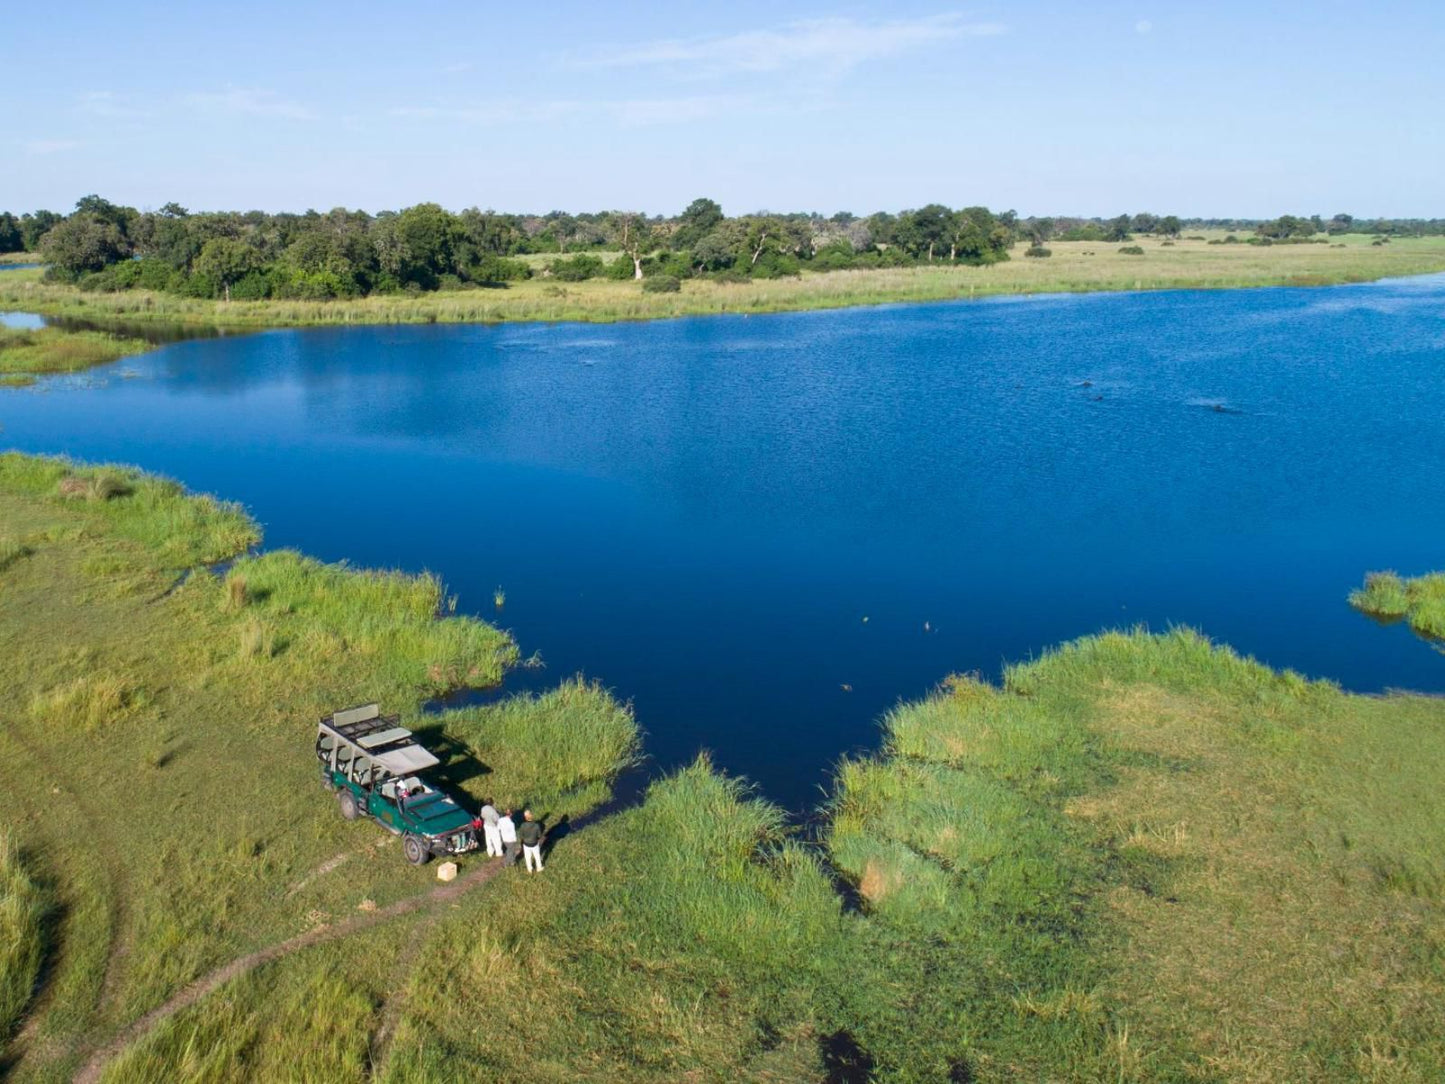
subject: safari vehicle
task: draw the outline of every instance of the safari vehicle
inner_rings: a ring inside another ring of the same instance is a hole
[[[477,848],[480,822],[417,774],[437,765],[440,760],[415,741],[412,732],[399,725],[400,715],[382,716],[378,703],[371,703],[321,717],[315,747],[325,788],[335,791],[342,816],[348,820],[369,816],[401,838],[404,855],[413,864],[424,864],[432,856],[458,855]]]

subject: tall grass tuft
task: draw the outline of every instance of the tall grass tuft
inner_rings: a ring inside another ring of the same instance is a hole
[[[492,705],[447,712],[441,719],[446,734],[467,746],[492,772],[480,783],[499,800],[511,804],[557,802],[569,793],[592,784],[608,782],[638,761],[642,737],[630,706],[618,702],[604,687],[577,676],[540,695],[518,694]]]
[[[22,863],[13,832],[0,826],[0,1052],[32,995],[38,975],[44,947],[45,900],[41,891],[28,875]]]
[[[1388,621],[1405,619],[1413,631],[1421,637],[1434,640],[1445,640],[1445,573],[1436,572],[1406,579],[1390,571],[1367,573],[1363,587],[1351,592],[1348,601],[1354,608],[1375,618]]]
[[[111,673],[93,672],[84,674],[34,697],[31,706],[32,714],[36,719],[56,726],[77,727],[86,731],[93,731],[124,718],[142,702],[141,690],[130,677]]]
[[[246,578],[231,571],[225,578],[224,608],[229,611],[238,611],[244,609],[249,601],[249,592]]]
[[[287,549],[239,559],[227,576],[224,599],[229,606],[233,582],[244,581],[249,606],[282,640],[303,646],[321,643],[320,630],[342,639],[349,651],[373,659],[379,681],[391,687],[421,688],[438,692],[460,687],[484,687],[497,684],[518,655],[515,643],[504,633],[474,618],[447,616],[451,608],[440,580],[430,573],[414,575],[393,571],[374,571],[324,564]]]

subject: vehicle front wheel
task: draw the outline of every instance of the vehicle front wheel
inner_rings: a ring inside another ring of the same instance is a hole
[[[408,834],[403,837],[403,851],[408,862],[415,865],[425,864],[431,856],[429,851],[421,839],[414,835]]]
[[[341,815],[348,821],[357,819],[359,813],[359,808],[354,795],[348,790],[342,790],[338,798]]]

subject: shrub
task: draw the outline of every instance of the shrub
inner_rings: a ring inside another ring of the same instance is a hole
[[[1025,257],[1040,258],[1052,257],[1052,250],[1039,244],[1033,244],[1028,247],[1025,252]]]
[[[643,279],[642,290],[649,293],[675,293],[681,290],[681,282],[675,275],[659,275]]]
[[[634,268],[632,260],[624,254],[616,257],[604,265],[603,272],[603,277],[615,280],[626,280],[634,278]],[[650,264],[650,260],[643,260],[644,274]]]
[[[1121,247],[1118,251],[1121,254],[1135,256],[1140,256],[1144,254],[1143,248],[1137,245],[1129,245]]]
[[[604,268],[603,262],[597,255],[581,254],[570,259],[561,259],[552,261],[548,268],[552,277],[562,282],[577,282],[601,275]]]

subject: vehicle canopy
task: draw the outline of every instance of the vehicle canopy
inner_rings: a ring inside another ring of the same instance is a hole
[[[373,703],[323,716],[318,725],[317,752],[328,769],[367,790],[378,788],[383,796],[397,802],[400,812],[413,831],[430,836],[452,832],[472,826],[473,817],[415,774],[440,764],[439,759],[416,741],[411,731],[399,725],[400,715],[382,716],[378,705]]]

